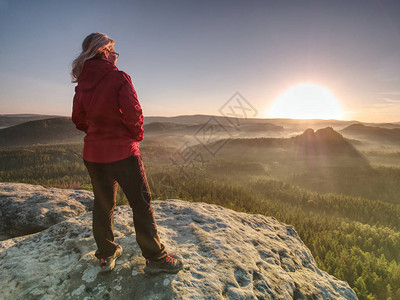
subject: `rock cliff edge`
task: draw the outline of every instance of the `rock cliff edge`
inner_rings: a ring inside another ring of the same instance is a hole
[[[356,295],[346,282],[340,281],[323,271],[319,270],[310,251],[301,240],[293,227],[282,223],[271,217],[241,213],[214,205],[176,200],[153,201],[160,237],[168,250],[184,260],[185,268],[177,274],[148,275],[143,272],[145,262],[136,243],[131,210],[129,206],[120,206],[115,209],[115,239],[124,249],[124,253],[117,261],[116,268],[111,273],[105,274],[99,273],[99,268],[94,256],[95,245],[91,230],[91,212],[81,207],[82,215],[75,216],[68,211],[71,217],[49,227],[41,232],[0,242],[0,293],[3,299],[357,299]],[[6,196],[0,192],[0,201],[8,201]],[[65,192],[71,194],[71,189]]]

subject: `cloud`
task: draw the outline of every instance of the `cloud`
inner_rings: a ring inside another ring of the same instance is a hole
[[[388,101],[384,101],[384,102],[367,105],[363,106],[361,109],[353,111],[349,119],[355,119],[359,121],[372,122],[387,122],[385,123],[394,122],[400,122],[400,101],[396,101],[392,102]]]
[[[400,104],[400,99],[396,99],[384,98],[384,102],[385,101],[389,103],[393,103]]]
[[[375,108],[386,107],[392,107],[399,106],[400,104],[400,100],[396,100],[387,98],[384,98],[382,102],[372,104],[363,106],[366,107],[371,107]]]
[[[385,103],[379,103],[376,105],[381,106],[385,106],[387,107],[395,105],[400,104],[400,91],[392,91],[388,92],[383,92],[379,93],[379,94],[385,97],[378,98],[384,102]]]
[[[400,91],[392,91],[388,92],[383,92],[379,93],[382,95],[386,95],[399,96],[400,98]]]
[[[400,121],[400,92],[395,91],[391,92],[380,93],[381,95],[389,95],[392,97],[382,97],[378,99],[375,103],[371,103],[363,105],[350,111],[346,111],[345,116],[346,114],[347,119],[350,119],[367,122],[383,122],[387,123]]]

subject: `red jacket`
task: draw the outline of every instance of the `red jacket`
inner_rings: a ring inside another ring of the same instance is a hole
[[[86,60],[81,74],[78,78],[78,84],[75,89],[75,94],[73,102],[72,120],[78,129],[86,133],[84,140],[83,159],[87,161],[99,163],[105,163],[114,162],[132,156],[140,156],[139,143],[143,138],[143,119],[142,110],[137,98],[137,95],[132,84],[130,76],[120,70],[113,64],[103,59]]]

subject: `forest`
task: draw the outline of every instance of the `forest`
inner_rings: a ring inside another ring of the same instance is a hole
[[[348,170],[341,168],[321,170],[319,174],[288,174],[286,179],[272,176],[273,172],[264,164],[254,161],[232,161],[219,158],[202,163],[194,162],[188,165],[168,162],[166,158],[172,153],[170,149],[152,144],[140,147],[153,199],[177,198],[188,201],[198,201],[216,204],[238,211],[275,217],[279,221],[293,225],[303,241],[311,251],[319,268],[340,279],[348,282],[360,299],[400,299],[400,213],[398,184],[400,173],[398,169],[389,167],[373,167],[356,176]],[[0,149],[0,182],[21,182],[61,188],[84,189],[91,190],[90,179],[81,158],[82,150],[82,143],[60,144],[9,147]],[[128,204],[120,190],[117,196],[117,205]],[[317,179],[320,184],[315,185]]]

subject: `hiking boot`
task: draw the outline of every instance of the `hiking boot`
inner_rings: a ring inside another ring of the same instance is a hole
[[[158,261],[146,260],[146,265],[144,269],[145,272],[152,274],[163,272],[170,273],[176,273],[182,269],[183,268],[183,264],[182,260],[175,258],[174,259],[175,254],[168,254],[166,257]]]
[[[101,258],[100,261],[99,259],[101,268],[100,272],[107,272],[113,270],[115,266],[115,262],[118,257],[121,256],[123,250],[121,246],[118,245],[118,246],[114,254],[113,255],[106,258]]]

